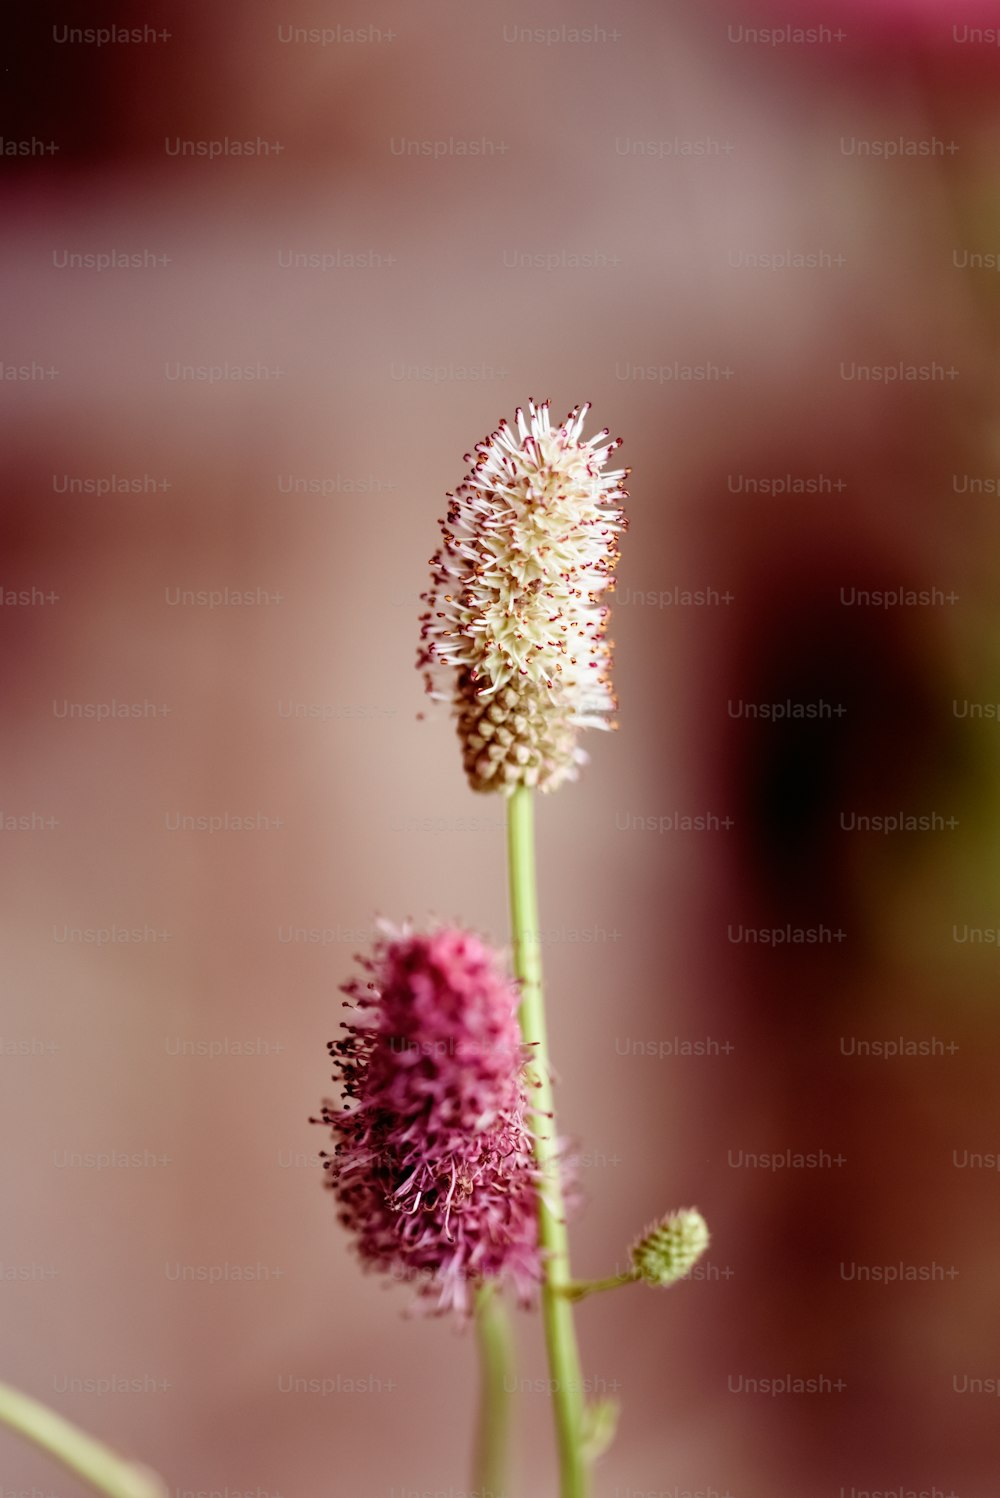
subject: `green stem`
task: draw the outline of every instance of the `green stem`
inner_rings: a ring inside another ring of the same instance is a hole
[[[562,1293],[564,1297],[572,1301],[580,1300],[591,1294],[613,1289],[639,1281],[641,1277],[637,1270],[609,1276],[600,1280],[580,1281],[572,1281],[563,1288]]]
[[[96,1490],[110,1498],[166,1498],[166,1489],[159,1477],[149,1469],[133,1464],[44,1405],[8,1385],[0,1384],[0,1422],[32,1441]]]
[[[476,1295],[476,1317],[479,1345],[480,1375],[480,1400],[475,1449],[473,1491],[481,1498],[503,1498],[507,1491],[507,1454],[510,1420],[510,1395],[506,1381],[513,1364],[513,1343],[508,1315],[495,1286],[487,1281],[481,1285]]]
[[[531,1118],[534,1135],[534,1154],[542,1177],[539,1212],[539,1238],[543,1253],[542,1312],[553,1396],[560,1474],[560,1498],[586,1498],[588,1485],[586,1465],[582,1449],[584,1403],[582,1378],[574,1327],[572,1305],[563,1292],[571,1281],[568,1238],[560,1174],[542,983],[542,968],[536,886],[532,791],[520,786],[508,799],[508,855],[515,972],[521,983],[520,1025],[524,1041],[530,1047],[529,1074],[533,1084]]]

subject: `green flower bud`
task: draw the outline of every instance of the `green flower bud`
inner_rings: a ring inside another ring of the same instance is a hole
[[[706,1222],[697,1209],[680,1209],[651,1225],[630,1249],[633,1266],[639,1277],[648,1283],[657,1286],[666,1286],[687,1275],[709,1245],[710,1237]]]

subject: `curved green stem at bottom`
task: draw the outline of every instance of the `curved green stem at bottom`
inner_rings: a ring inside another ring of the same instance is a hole
[[[0,1384],[0,1422],[30,1440],[107,1498],[167,1498],[167,1489],[156,1473],[127,1460],[38,1401],[5,1384]]]

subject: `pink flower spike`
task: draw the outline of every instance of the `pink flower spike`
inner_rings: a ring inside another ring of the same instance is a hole
[[[360,959],[367,975],[343,985],[354,1017],[343,1025],[346,1036],[329,1044],[342,1096],[342,1104],[326,1103],[319,1122],[331,1127],[336,1143],[324,1157],[326,1182],[338,1200],[340,1220],[355,1236],[358,1253],[366,1265],[417,1285],[420,1299],[437,1301],[433,1309],[468,1315],[477,1281],[506,1279],[522,1301],[529,1302],[540,1275],[537,1229],[538,1177],[526,1120],[525,1054],[516,1015],[518,995],[495,954],[475,934],[444,927],[426,935],[394,931],[377,941],[370,957]]]

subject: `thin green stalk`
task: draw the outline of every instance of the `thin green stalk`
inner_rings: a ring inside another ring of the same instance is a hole
[[[510,1422],[510,1393],[507,1380],[513,1365],[513,1343],[509,1318],[495,1285],[486,1281],[477,1291],[475,1307],[480,1359],[480,1399],[475,1446],[473,1491],[481,1498],[503,1498],[507,1491],[508,1461],[507,1457]]]
[[[536,885],[532,791],[521,786],[509,797],[507,821],[510,893],[515,972],[521,983],[520,1024],[524,1041],[530,1048],[531,1099],[535,1157],[542,1176],[539,1215],[539,1237],[544,1256],[541,1304],[553,1397],[560,1472],[560,1498],[587,1498],[587,1469],[582,1447],[584,1405],[583,1388],[571,1303],[564,1293],[571,1281],[568,1238],[560,1174],[542,983],[542,969]]]
[[[167,1488],[153,1471],[130,1462],[44,1405],[8,1385],[0,1384],[0,1422],[30,1440],[107,1498],[166,1498]]]
[[[642,1278],[637,1270],[631,1270],[624,1273],[620,1273],[597,1280],[571,1282],[564,1287],[562,1293],[569,1300],[578,1301],[592,1294],[618,1288],[627,1284],[636,1283]]]

